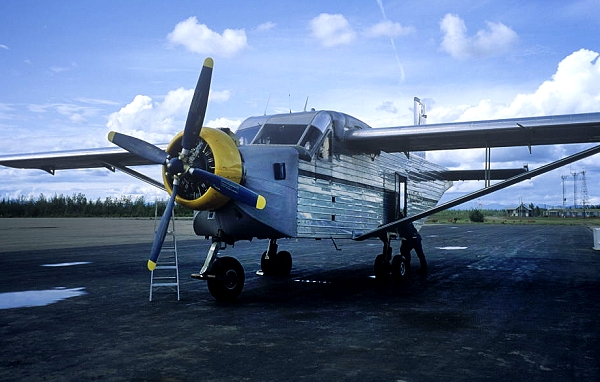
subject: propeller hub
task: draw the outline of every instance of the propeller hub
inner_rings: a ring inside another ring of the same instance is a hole
[[[169,159],[166,165],[166,169],[169,175],[174,176],[181,174],[184,172],[184,166],[183,161],[176,157]]]

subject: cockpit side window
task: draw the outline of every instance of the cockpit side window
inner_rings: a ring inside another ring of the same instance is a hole
[[[303,133],[306,128],[306,125],[285,124],[265,124],[258,135],[253,142],[255,144],[274,144],[293,145],[297,144]]]
[[[258,132],[261,126],[259,125],[255,125],[257,126],[248,127],[242,130],[238,130],[236,134],[239,140],[239,144],[241,145],[245,145],[250,144]]]
[[[322,135],[321,131],[313,125],[310,125],[307,130],[302,140],[299,145],[303,147],[310,152],[312,151],[319,141]]]

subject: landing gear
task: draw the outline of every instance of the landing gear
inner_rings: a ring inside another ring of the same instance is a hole
[[[292,267],[292,258],[290,253],[286,251],[277,252],[278,246],[275,239],[271,239],[267,251],[264,252],[261,257],[261,268],[264,275],[285,277],[290,274]]]
[[[404,282],[408,278],[409,272],[409,265],[406,258],[401,255],[397,255],[393,257],[391,266],[391,270],[392,278],[395,282],[400,283]]]
[[[212,296],[219,301],[231,302],[237,298],[243,289],[245,278],[244,270],[239,261],[231,257],[223,257],[215,260],[210,269],[210,275],[207,279],[208,288]]]
[[[391,272],[391,277],[394,282],[401,283],[407,279],[409,271],[409,264],[405,256],[397,255],[392,258],[392,249],[390,241],[392,237],[388,234],[384,241],[382,238],[384,244],[383,249],[383,253],[377,256],[375,260],[374,267],[375,279],[381,283],[387,283],[390,279],[390,274]]]
[[[383,283],[387,283],[389,279],[390,273],[390,269],[391,267],[389,258],[387,254],[381,254],[376,257],[374,265],[374,269],[375,277],[376,281]]]
[[[218,241],[214,241],[211,246],[204,264],[199,274],[191,274],[192,278],[206,280],[209,291],[217,301],[230,302],[236,299],[239,295],[244,287],[245,277],[244,269],[237,259],[230,257],[217,258],[218,251],[225,248],[225,243]]]

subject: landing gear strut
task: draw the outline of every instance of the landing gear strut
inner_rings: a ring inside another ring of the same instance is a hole
[[[393,281],[400,283],[406,280],[408,273],[408,263],[405,257],[401,255],[392,256],[392,248],[391,243],[392,236],[388,233],[385,238],[382,238],[383,244],[383,253],[377,256],[374,263],[374,270],[376,281],[383,283],[387,283],[390,279],[390,272]]]
[[[271,239],[267,251],[264,252],[261,257],[261,268],[264,275],[275,276],[287,276],[290,274],[292,267],[292,258],[290,253],[286,251],[277,252],[278,246],[276,243],[276,239]]]
[[[244,287],[245,277],[244,269],[238,260],[228,256],[220,258],[217,257],[218,251],[225,248],[225,243],[218,241],[214,241],[211,246],[204,264],[199,274],[191,274],[192,278],[206,280],[209,291],[217,301],[230,302],[236,299],[239,295]]]

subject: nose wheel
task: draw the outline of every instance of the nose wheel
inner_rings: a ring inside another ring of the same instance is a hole
[[[206,278],[209,291],[214,298],[219,301],[230,302],[236,299],[244,288],[245,276],[244,270],[239,261],[231,257],[223,257],[221,258],[217,258],[213,263]]]

